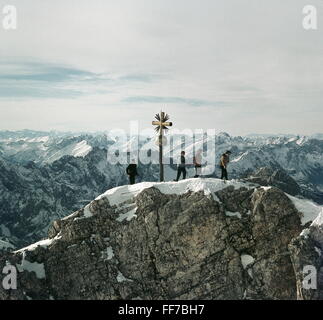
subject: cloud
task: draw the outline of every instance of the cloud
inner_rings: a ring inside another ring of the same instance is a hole
[[[114,75],[110,74],[96,73],[64,65],[32,61],[16,61],[12,59],[0,60],[0,99],[13,98],[66,98],[68,99],[86,95],[96,94],[106,94],[114,88],[136,83],[151,83],[157,80],[159,76],[151,74],[120,74]]]
[[[201,99],[186,98],[178,97],[169,97],[149,96],[131,96],[133,97],[128,97],[122,100],[122,102],[131,103],[147,103],[168,104],[184,104],[196,107],[203,106],[216,106],[220,107],[225,105],[226,103],[222,101],[218,101],[214,102]]]
[[[128,74],[130,75],[121,76],[119,77],[119,81],[132,82],[137,82],[150,83],[161,77],[160,75],[144,74]]]
[[[49,67],[45,66],[42,70],[30,70],[24,73],[10,73],[8,74],[4,73],[0,74],[0,80],[28,81],[49,82],[60,82],[67,81],[75,79],[81,79],[87,77],[93,77],[95,74],[88,72],[84,71],[70,68],[56,67]]]
[[[83,95],[82,91],[76,88],[71,87],[72,83],[84,78],[93,76],[92,73],[81,70],[49,64],[25,62],[15,63],[13,62],[4,64],[0,62],[0,95],[1,99],[12,98],[18,99],[25,98],[36,98],[45,99],[53,97],[58,98],[73,98]]]

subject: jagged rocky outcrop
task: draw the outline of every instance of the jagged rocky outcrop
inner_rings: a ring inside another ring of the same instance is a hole
[[[303,213],[298,211],[290,198],[277,187],[256,187],[246,183],[232,182],[225,184],[216,179],[191,179],[180,183],[140,184],[113,189],[64,219],[54,221],[49,231],[49,239],[12,254],[8,253],[2,256],[0,263],[9,263],[19,266],[18,289],[10,292],[0,289],[0,298],[5,299],[282,299],[297,299],[299,274],[295,261],[297,255],[290,244],[299,236],[302,230],[301,220]]]
[[[297,281],[297,293],[299,299],[310,300],[323,300],[323,257],[322,253],[323,247],[323,210],[315,221],[296,238],[290,243],[289,248],[294,269]]]
[[[274,169],[267,167],[262,167],[256,171],[244,180],[251,182],[256,183],[262,186],[274,186],[289,194],[293,195],[297,195],[301,193],[301,189],[297,182],[291,177],[282,169]]]

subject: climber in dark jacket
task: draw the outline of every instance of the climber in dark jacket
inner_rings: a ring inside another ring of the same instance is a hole
[[[137,170],[137,165],[134,160],[133,160],[131,164],[130,163],[126,169],[126,173],[127,173],[129,177],[129,181],[131,185],[135,184],[135,177],[138,175]]]
[[[223,179],[225,183],[226,181],[227,179],[228,181],[227,166],[230,160],[229,157],[231,153],[231,151],[227,151],[223,154],[222,155],[220,161],[221,175],[221,179]]]
[[[185,151],[182,151],[178,163],[177,173],[177,177],[175,181],[178,181],[181,175],[182,173],[183,175],[183,179],[187,178],[186,177],[186,166],[185,161],[186,163],[185,156]]]

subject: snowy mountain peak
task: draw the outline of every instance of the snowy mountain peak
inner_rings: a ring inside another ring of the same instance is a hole
[[[226,132],[221,132],[216,136],[221,137],[231,138],[230,134]]]
[[[231,180],[224,184],[223,180],[210,178],[209,179],[203,178],[191,178],[193,179],[188,179],[177,182],[144,182],[133,185],[129,185],[113,188],[109,190],[105,193],[99,196],[96,200],[107,198],[111,205],[117,205],[133,198],[142,192],[146,189],[153,187],[157,189],[164,194],[173,194],[180,195],[190,191],[191,192],[196,192],[203,191],[205,195],[209,195],[225,188],[229,187],[238,188],[245,187],[249,188],[251,187],[249,183],[240,182],[236,180]]]

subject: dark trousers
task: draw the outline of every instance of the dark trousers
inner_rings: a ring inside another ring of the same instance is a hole
[[[177,176],[176,181],[178,181],[181,175],[182,173],[183,175],[183,179],[187,178],[186,177],[186,171],[185,167],[178,167],[177,172]]]
[[[221,179],[228,180],[228,178],[227,169],[225,167],[221,166],[220,165],[221,171]]]
[[[135,175],[129,175],[129,181],[131,185],[135,184]]]
[[[201,173],[201,167],[203,166],[199,165],[195,165],[195,176],[193,177],[199,177]]]

